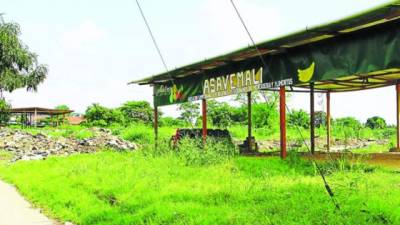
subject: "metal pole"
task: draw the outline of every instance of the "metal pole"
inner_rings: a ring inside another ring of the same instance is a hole
[[[397,111],[396,115],[397,125],[397,146],[396,144],[397,150],[396,148],[397,152],[400,148],[400,83],[397,83],[396,86],[396,106]]]
[[[247,140],[248,144],[247,149],[249,152],[252,151],[252,118],[251,120],[252,114],[252,109],[251,111],[252,105],[252,101],[251,92],[247,92],[248,110],[248,136]]]
[[[327,137],[327,150],[329,153],[330,149],[330,124],[331,126],[330,122],[331,118],[330,111],[330,93],[329,90],[326,94],[326,101],[327,99],[326,104],[327,104],[326,107],[327,107],[326,120]]]
[[[281,86],[279,92],[280,102],[279,100],[280,124],[280,145],[281,149],[280,154],[282,159],[285,159],[287,155],[286,146],[286,106],[285,87],[283,86]]]
[[[206,142],[207,132],[207,103],[205,98],[203,98],[202,101],[202,132],[203,144],[207,143]]]
[[[311,153],[314,154],[315,150],[315,115],[314,98],[314,83],[310,83],[310,139]]]

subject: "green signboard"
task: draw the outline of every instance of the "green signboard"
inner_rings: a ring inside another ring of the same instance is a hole
[[[161,84],[154,84],[154,100],[156,106],[173,104],[203,99],[213,98],[262,89],[271,89],[283,86],[290,86],[299,84],[330,80],[348,76],[368,74],[373,72],[396,68],[400,68],[400,22],[386,24],[376,29],[360,31],[355,34],[344,35],[318,42],[289,48],[279,54],[263,56],[263,61],[259,57],[229,62],[210,70],[202,70],[202,72]],[[180,78],[180,73],[175,75]]]

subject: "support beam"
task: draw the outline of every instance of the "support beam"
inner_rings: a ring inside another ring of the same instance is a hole
[[[314,154],[315,150],[315,115],[314,98],[314,83],[310,83],[310,143],[311,153]]]
[[[34,115],[35,127],[37,127],[37,110],[35,107]]]
[[[206,142],[207,134],[207,103],[205,98],[203,98],[202,101],[202,132],[203,144],[207,143]]]
[[[396,111],[397,131],[397,143],[396,145],[397,149],[396,148],[397,152],[400,148],[400,83],[397,83],[396,86]]]
[[[327,150],[329,153],[330,149],[330,123],[331,119],[330,110],[330,94],[329,90],[326,94],[326,110],[327,108],[326,117],[326,122],[327,138]]]
[[[284,86],[281,86],[279,91],[279,95],[280,103],[279,101],[280,123],[280,149],[281,147],[280,155],[282,159],[285,159],[287,155],[286,146],[286,102],[286,98],[285,93],[286,91]]]
[[[155,104],[154,107],[154,129],[155,147],[157,150],[158,142],[158,108]]]
[[[251,92],[247,92],[247,97],[248,115],[248,131],[247,144],[248,144],[247,148],[248,152],[251,152],[252,150],[252,116],[252,109],[251,111],[252,105],[252,99]]]

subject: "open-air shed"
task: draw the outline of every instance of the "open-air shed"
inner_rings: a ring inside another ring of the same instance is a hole
[[[358,91],[388,86],[396,86],[397,122],[397,148],[400,148],[399,131],[400,103],[400,1],[393,1],[365,12],[324,25],[306,29],[302,31],[264,42],[203,61],[184,66],[170,71],[132,82],[143,85],[151,85],[154,91],[155,133],[157,139],[157,108],[164,105],[177,104],[189,101],[202,100],[203,132],[203,137],[206,138],[206,107],[207,99],[247,92],[250,101],[252,91],[259,90],[279,91],[280,97],[280,122],[281,156],[286,157],[286,113],[285,92],[306,92],[310,93],[311,136],[311,152],[315,150],[314,119],[314,92],[326,93],[327,103],[327,145],[329,149],[330,125],[330,94],[338,92]],[[249,138],[251,135],[251,121],[249,121]]]

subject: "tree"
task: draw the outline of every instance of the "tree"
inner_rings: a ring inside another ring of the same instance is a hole
[[[301,109],[299,110],[293,110],[289,113],[288,118],[288,123],[289,125],[302,127],[308,129],[310,125],[310,118],[308,113]]]
[[[200,115],[199,109],[200,105],[199,103],[190,102],[186,102],[179,105],[179,109],[181,112],[180,118],[184,120],[188,123],[193,127],[195,125],[196,121],[196,120]]]
[[[60,110],[70,110],[70,108],[66,105],[59,105],[55,107],[55,109]]]
[[[230,114],[231,119],[233,123],[246,124],[247,122],[247,106],[245,105],[243,105],[239,107],[232,107]]]
[[[145,101],[127,101],[129,102],[125,102],[119,109],[123,114],[126,120],[126,121],[137,122],[151,123],[152,122],[154,117],[153,112],[153,110],[150,105],[149,102]],[[160,116],[160,111],[159,114]]]
[[[7,124],[10,118],[10,114],[9,112],[11,108],[11,106],[7,101],[6,103],[5,99],[0,99],[0,124],[2,125]]]
[[[334,121],[336,126],[340,126],[355,129],[353,130],[357,130],[361,129],[362,125],[361,124],[356,118],[352,117],[342,117],[344,118],[339,118]]]
[[[86,109],[85,116],[86,119],[89,124],[96,126],[108,126],[114,123],[123,123],[124,121],[124,117],[121,111],[117,109],[110,109],[101,105],[97,103],[94,103]]]
[[[263,127],[272,128],[273,126],[278,124],[278,112],[276,107],[276,103],[272,102],[267,102],[269,103],[261,103],[253,104],[252,107],[252,123],[254,127],[259,128]]]
[[[0,17],[0,96],[3,96],[4,91],[10,92],[20,88],[25,88],[29,91],[37,91],[38,85],[44,81],[48,72],[47,67],[38,63],[37,56],[35,53],[29,51],[28,47],[24,44],[22,42],[19,37],[21,33],[19,25],[15,23],[6,23]]]
[[[385,120],[381,117],[377,116],[373,116],[375,117],[368,118],[366,122],[365,126],[370,128],[373,129],[381,129],[386,128],[387,125]]]
[[[220,128],[226,128],[230,125],[232,124],[232,120],[231,116],[233,107],[231,107],[228,103],[224,102],[223,103],[215,101],[216,100],[209,100],[207,103],[207,109],[208,117],[210,118],[213,125]]]
[[[67,122],[67,117],[66,119],[64,115],[58,115],[54,117],[53,116],[52,122],[56,122],[58,124]],[[70,110],[70,109],[67,105],[63,104],[64,105],[59,105],[55,107],[55,109],[60,110]],[[67,116],[70,114],[66,114]]]

